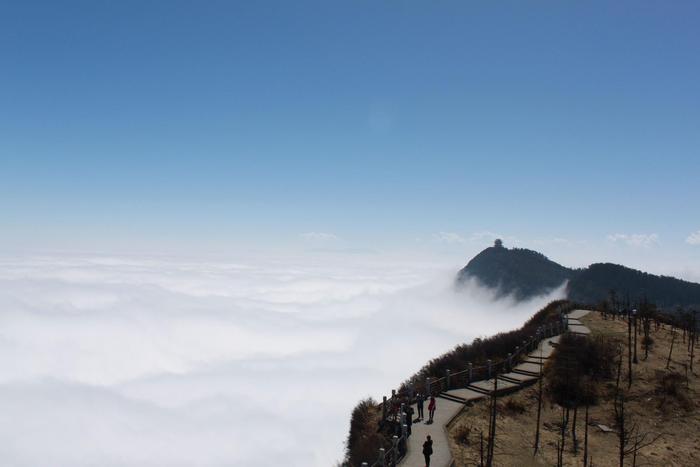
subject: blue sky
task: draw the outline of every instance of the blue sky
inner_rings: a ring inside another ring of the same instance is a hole
[[[420,2],[416,1],[142,2],[20,2],[0,4],[0,211],[3,215],[0,237],[4,250],[75,249],[227,248],[237,245],[260,248],[318,241],[348,248],[442,248],[444,243],[461,248],[482,233],[492,232],[573,262],[587,263],[578,245],[600,252],[618,245],[656,255],[659,264],[684,257],[690,267],[700,261],[700,246],[687,241],[700,227],[700,31],[698,2]],[[557,252],[568,241],[571,255]],[[308,232],[325,233],[327,237],[301,236]]]

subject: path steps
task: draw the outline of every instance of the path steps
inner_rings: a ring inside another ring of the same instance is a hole
[[[422,445],[428,434],[433,440],[433,454],[431,458],[431,467],[449,467],[453,461],[449,448],[447,427],[457,416],[465,406],[478,399],[489,397],[492,393],[494,385],[494,379],[483,381],[477,381],[464,388],[451,390],[441,393],[438,398],[434,421],[431,425],[424,422],[413,423],[412,434],[408,439],[407,454],[400,464],[403,467],[423,467],[425,463],[422,453]],[[498,375],[498,395],[518,390],[537,381],[544,363],[551,355],[558,342],[560,336],[553,336],[540,342],[536,350],[528,354],[524,362],[518,365],[508,373]],[[578,320],[590,312],[587,310],[575,310],[568,314],[568,330],[573,333],[587,336],[591,331]],[[414,413],[418,414],[417,409],[414,405]]]

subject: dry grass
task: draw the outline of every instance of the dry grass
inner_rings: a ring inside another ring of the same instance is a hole
[[[697,448],[700,443],[700,417],[696,408],[700,402],[700,381],[697,374],[689,372],[686,382],[685,365],[688,361],[687,344],[683,343],[682,334],[676,336],[672,358],[668,370],[665,365],[671,341],[670,329],[666,326],[655,330],[652,325],[651,336],[654,341],[647,360],[643,360],[641,325],[638,340],[638,364],[633,365],[633,384],[627,395],[626,412],[629,416],[628,422],[636,422],[644,433],[664,434],[657,442],[639,451],[637,465],[656,465],[685,467],[700,465],[700,453]],[[537,402],[537,384],[500,400],[495,461],[497,466],[556,466],[556,443],[560,436],[561,408],[546,399],[543,405],[540,450],[538,456],[533,456]],[[605,433],[595,425],[600,424],[616,429],[612,400],[615,384],[615,377],[610,380],[598,383],[599,403],[589,408],[589,452],[595,466],[617,466],[618,439],[616,433]],[[488,432],[488,401],[481,400],[465,410],[451,426],[451,447],[457,466],[479,466],[479,431]],[[603,320],[599,314],[592,313],[581,320],[597,335],[626,340],[627,324],[623,321]],[[568,426],[564,460],[564,466],[583,466],[584,410],[579,408],[576,432],[579,442],[579,450],[577,456],[572,452],[571,419]],[[626,358],[625,354],[621,385],[626,389]],[[462,442],[456,442],[454,436],[461,433]],[[524,410],[509,410],[508,407],[522,407]],[[463,437],[468,432],[466,443]]]

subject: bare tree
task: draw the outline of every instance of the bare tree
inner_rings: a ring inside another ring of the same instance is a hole
[[[540,442],[540,431],[541,413],[543,398],[543,380],[542,369],[543,365],[541,363],[539,366],[538,393],[538,403],[536,423],[536,429],[534,445],[534,450],[533,455],[536,455],[538,451]],[[542,355],[542,351],[540,347],[540,356]],[[540,363],[542,361],[540,358]]]
[[[697,330],[696,311],[692,311],[690,322],[689,331],[689,340],[688,338],[690,348],[689,351],[690,363],[689,367],[692,374],[693,369],[694,351],[696,343],[697,335]]]
[[[638,310],[633,308],[632,312],[633,326],[634,331],[633,334],[633,363],[636,364],[638,363],[637,352],[637,347],[638,324]]]
[[[494,378],[494,387],[491,399],[491,410],[489,426],[489,435],[487,449],[486,467],[493,467],[495,442],[496,438],[497,404],[498,378],[497,373]]]
[[[590,406],[586,405],[585,410],[585,417],[584,440],[584,445],[583,462],[583,466],[586,467],[588,459],[588,435],[589,413],[589,407]]]
[[[632,317],[630,309],[628,307],[627,311],[628,329],[628,388],[631,388],[633,376],[632,375]]]
[[[666,365],[666,369],[670,368],[669,367],[672,355],[673,348],[676,336],[676,332],[675,328],[672,323],[671,328],[672,339],[668,356]]]
[[[632,455],[633,466],[635,466],[637,453],[642,449],[652,444],[662,437],[664,433],[654,434],[647,432],[642,432],[639,425],[627,419],[627,415],[625,411],[625,394],[621,393],[616,397],[614,407],[618,438],[618,449],[619,467],[624,467],[624,461],[626,457]]]

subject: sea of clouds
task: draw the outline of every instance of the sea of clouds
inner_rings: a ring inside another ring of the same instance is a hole
[[[381,398],[431,358],[473,338],[517,327],[542,306],[563,294],[562,290],[520,305],[508,299],[496,301],[491,293],[472,284],[458,294],[453,287],[455,265],[368,254],[310,254],[271,259],[247,257],[235,261],[91,256],[7,257],[0,259],[0,433],[0,464],[8,466],[329,466],[341,459],[352,407],[363,397]]]

